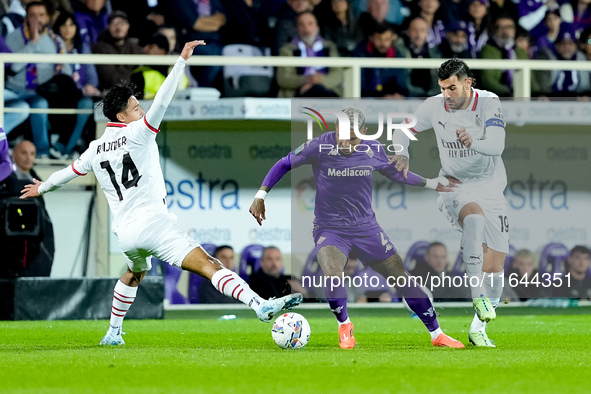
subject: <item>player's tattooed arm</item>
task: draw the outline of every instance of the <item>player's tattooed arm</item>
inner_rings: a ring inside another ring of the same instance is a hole
[[[402,171],[405,179],[408,177],[409,163],[409,159],[407,156],[401,155],[395,155],[393,156],[388,156],[388,159],[391,164],[394,164],[397,171]]]

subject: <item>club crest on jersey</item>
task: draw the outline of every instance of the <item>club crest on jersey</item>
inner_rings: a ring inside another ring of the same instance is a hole
[[[475,118],[475,123],[477,127],[481,127],[482,125],[482,121],[479,116],[478,113]]]
[[[295,149],[294,154],[297,155],[307,147],[310,143],[310,141],[306,141],[308,142],[305,142],[297,148]]]
[[[366,152],[369,157],[372,158],[373,158],[374,154],[374,153],[372,149],[368,149]]]

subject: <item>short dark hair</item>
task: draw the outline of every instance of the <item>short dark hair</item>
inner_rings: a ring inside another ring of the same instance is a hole
[[[463,60],[457,58],[453,58],[444,62],[437,70],[437,76],[439,80],[445,80],[455,75],[458,79],[462,79],[466,77],[474,78],[471,71],[468,66]],[[474,81],[472,85],[474,87]]]
[[[429,253],[433,247],[443,246],[445,249],[445,245],[443,243],[435,241],[435,242],[430,243],[426,250],[425,254]]]
[[[261,260],[264,257],[265,253],[269,250],[281,250],[277,247],[272,245],[270,246],[264,247],[264,248],[261,255]]]
[[[102,101],[103,113],[110,121],[118,123],[117,114],[126,110],[130,98],[136,94],[136,86],[133,84],[127,84],[125,85],[117,85],[112,87],[107,93]]]
[[[382,22],[375,24],[372,34],[383,34],[389,31],[393,33],[396,33],[392,25],[391,25],[387,23]]]
[[[311,11],[304,11],[298,14],[297,15],[295,19],[296,25],[297,27],[297,24],[301,16],[308,14],[313,16],[317,24],[318,24],[318,21],[315,14]]]
[[[586,247],[581,245],[577,245],[570,251],[570,255],[568,255],[572,257],[575,253],[579,253],[584,254],[591,255],[589,248]]]
[[[40,6],[44,7],[49,14],[49,11],[48,4],[42,1],[32,1],[26,5],[26,12],[28,15],[28,12],[31,7]]]
[[[218,253],[225,249],[229,249],[233,251],[233,248],[231,246],[227,245],[221,245],[217,247],[214,252],[214,257],[216,257]]]

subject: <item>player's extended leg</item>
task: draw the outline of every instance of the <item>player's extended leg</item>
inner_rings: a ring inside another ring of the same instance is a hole
[[[458,348],[465,347],[462,343],[444,334],[439,325],[435,309],[427,294],[423,290],[408,273],[405,269],[402,260],[398,254],[394,254],[384,261],[380,263],[370,264],[371,268],[386,278],[390,285],[396,284],[397,289],[405,299],[408,305],[422,321],[430,333],[433,345],[436,346]]]
[[[483,210],[477,203],[472,202],[465,205],[460,211],[458,220],[462,228],[461,251],[467,274],[470,286],[474,309],[480,320],[487,322],[496,319],[496,314],[485,288],[483,284],[483,263],[484,255],[483,246],[485,219]]]
[[[210,280],[216,289],[227,296],[238,300],[252,308],[262,322],[270,322],[275,314],[283,309],[291,309],[300,304],[304,297],[298,293],[292,294],[276,299],[264,300],[250,288],[248,284],[236,273],[224,267],[220,261],[211,256],[200,247],[196,247],[184,259],[182,263],[182,268],[189,271],[202,276]]]
[[[324,275],[328,279],[324,288],[325,295],[332,311],[336,318],[339,325],[339,344],[342,349],[349,349],[355,347],[356,343],[354,336],[354,328],[348,316],[347,309],[347,290],[341,280],[347,260],[347,256],[335,246],[328,245],[321,248],[318,252],[317,256],[319,264],[323,271]]]
[[[138,287],[145,275],[146,271],[133,272],[129,267],[127,270],[115,285],[112,305],[112,309],[109,328],[107,333],[101,340],[100,345],[121,345],[125,344],[121,336],[122,325],[124,317],[134,301],[136,296]]]
[[[504,265],[506,254],[492,249],[484,245],[484,262],[483,266],[484,276],[484,285],[490,300],[491,304],[495,309],[499,305],[503,290],[503,283]],[[483,322],[475,315],[469,331],[469,339],[475,346],[490,347],[496,347],[486,334],[486,322]]]

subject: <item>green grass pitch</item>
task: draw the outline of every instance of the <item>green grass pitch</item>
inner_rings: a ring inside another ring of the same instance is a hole
[[[126,345],[121,347],[97,347],[108,323],[101,321],[0,322],[0,392],[33,393],[199,393],[245,393],[258,392],[291,393],[389,393],[393,392],[458,393],[565,392],[582,393],[591,391],[591,344],[588,315],[541,315],[501,316],[489,326],[489,334],[497,343],[497,349],[478,349],[467,344],[468,316],[441,316],[439,320],[445,332],[465,343],[468,348],[457,350],[432,347],[429,336],[419,320],[403,316],[372,316],[359,309],[352,312],[358,348],[346,351],[338,347],[335,320],[328,314],[302,310],[313,328],[310,342],[303,350],[289,351],[277,348],[270,336],[271,325],[239,314],[239,319],[227,321],[204,318],[126,321],[124,325]]]

